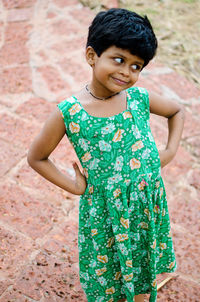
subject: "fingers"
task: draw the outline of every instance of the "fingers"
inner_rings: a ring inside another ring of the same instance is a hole
[[[77,166],[76,162],[73,162],[72,164],[74,168],[75,170]]]
[[[74,170],[75,168],[75,171],[79,170],[80,171],[78,166],[76,162],[74,162],[72,163]]]
[[[75,162],[72,163],[72,164],[76,174],[82,174],[77,163]]]

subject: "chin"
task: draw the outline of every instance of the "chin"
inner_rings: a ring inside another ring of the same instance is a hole
[[[114,89],[113,90],[114,93],[120,92],[130,87],[130,86],[125,85],[123,86],[119,86]]]
[[[120,85],[112,85],[109,90],[113,92],[114,93],[120,92],[121,91],[127,88],[127,85],[122,85],[124,86]]]

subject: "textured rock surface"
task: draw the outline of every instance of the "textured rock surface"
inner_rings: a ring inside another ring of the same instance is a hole
[[[52,110],[56,107],[56,103],[67,97],[90,79],[90,69],[86,64],[84,57],[84,50],[87,28],[94,15],[88,8],[84,7],[76,0],[51,0],[47,1],[33,0],[3,0],[0,5],[0,112],[0,173],[1,177],[0,188],[0,302],[16,301],[23,302],[38,301],[42,302],[65,301],[87,301],[79,283],[78,272],[78,248],[77,244],[78,228],[78,198],[57,188],[44,180],[27,165],[26,156],[29,145]],[[181,145],[175,158],[162,172],[166,186],[175,248],[178,264],[177,277],[168,282],[159,292],[159,301],[194,302],[200,301],[200,269],[199,258],[200,240],[199,235],[200,185],[199,159],[200,151],[200,107],[199,90],[191,83],[165,66],[160,65],[155,60],[141,75],[138,85],[145,87],[177,100],[186,106],[186,121]],[[65,137],[52,155],[52,159],[64,170],[71,169],[71,160],[77,157]],[[163,118],[152,116],[152,129],[159,147],[166,143],[167,125]],[[166,275],[157,277],[162,280]],[[108,1],[104,1],[105,6]]]

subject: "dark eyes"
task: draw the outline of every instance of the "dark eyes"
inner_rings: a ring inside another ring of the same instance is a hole
[[[141,66],[136,64],[132,64],[134,65],[131,65],[131,68],[134,70],[141,70]]]
[[[141,66],[137,64],[132,64],[131,67],[131,69],[135,71],[136,70],[141,70]],[[119,57],[115,57],[114,59],[115,61],[116,62],[120,64],[124,63],[124,59]]]

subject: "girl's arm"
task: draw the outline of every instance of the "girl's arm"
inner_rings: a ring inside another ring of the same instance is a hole
[[[163,167],[171,161],[175,155],[177,151],[180,141],[183,129],[184,119],[184,111],[183,106],[174,101],[168,99],[157,95],[157,94],[153,93],[149,93],[150,108],[150,112],[168,118],[168,139],[167,144],[165,150],[159,151],[159,153],[161,161],[161,167]]]
[[[66,131],[63,119],[60,112],[58,107],[49,117],[39,135],[35,139],[32,144],[29,150],[27,158],[29,165],[41,175],[48,180],[63,189],[71,193],[76,195],[80,195],[84,193],[86,186],[86,180],[84,176],[80,171],[78,166],[74,161],[73,166],[75,173],[75,179],[72,179],[69,174],[64,174],[49,160],[49,156],[56,147],[60,141],[63,137]]]

